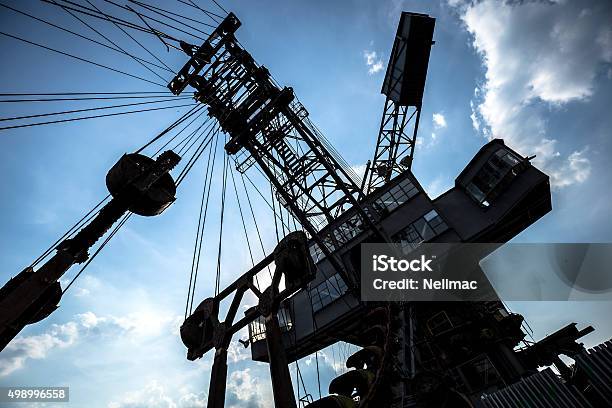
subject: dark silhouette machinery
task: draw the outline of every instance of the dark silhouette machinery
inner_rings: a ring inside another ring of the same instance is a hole
[[[311,121],[290,87],[279,87],[265,67],[259,65],[234,37],[241,21],[231,12],[199,47],[181,41],[180,46],[190,59],[169,84],[170,91],[177,96],[192,86],[194,95],[229,138],[225,147],[241,173],[256,165],[273,186],[277,199],[305,229],[285,236],[273,252],[216,295],[201,302],[181,327],[181,338],[188,348],[187,359],[194,360],[215,349],[208,399],[209,408],[224,407],[228,348],[233,335],[245,326],[249,328],[252,359],[269,363],[275,407],[410,407],[603,406],[612,399],[609,385],[600,378],[610,378],[610,366],[595,376],[589,367],[609,365],[609,347],[589,353],[576,340],[592,331],[591,327],[579,330],[572,324],[541,340],[518,349],[525,339],[522,316],[509,312],[500,301],[478,302],[364,302],[360,300],[360,244],[375,242],[397,243],[410,250],[425,242],[457,243],[470,242],[505,243],[551,210],[549,178],[497,138],[484,146],[457,177],[454,187],[432,201],[411,171],[435,20],[427,15],[403,12],[401,16],[382,90],[386,100],[375,152],[362,180],[356,178]],[[55,309],[62,292],[58,280],[71,265],[86,261],[88,249],[128,211],[145,216],[160,214],[174,199],[175,183],[168,173],[181,157],[168,150],[155,160],[139,154],[125,155],[110,172],[106,181],[113,198],[99,214],[74,237],[59,244],[56,255],[36,271],[29,267],[0,289],[0,337],[3,348],[27,324],[41,320]],[[344,341],[362,347],[345,362],[351,370],[331,381],[329,395],[317,401],[296,401],[287,364],[339,341]],[[262,292],[254,283],[255,274],[275,264],[271,285]],[[259,302],[238,317],[239,304],[249,290]],[[570,369],[558,356],[564,353],[579,363]],[[538,372],[538,367],[554,365],[561,374],[561,379],[549,370]],[[226,314],[220,305],[223,300],[230,301]]]
[[[322,142],[322,138],[290,88],[280,88],[233,36],[240,23],[231,12],[216,31],[200,47],[184,46],[191,59],[168,86],[177,95],[189,85],[196,89],[195,98],[208,106],[209,115],[214,116],[230,138],[224,149],[235,157],[240,171],[257,164],[273,185],[280,200],[309,234],[308,250],[317,267],[314,274],[304,242],[293,245],[293,256],[303,268],[302,272],[288,277],[284,259],[275,254],[276,268],[274,283],[264,294],[254,289],[252,275],[274,260],[270,256],[227,288],[236,293],[227,317],[220,323],[218,304],[229,292],[204,301],[184,323],[181,332],[191,360],[214,347],[216,351],[207,406],[218,408],[224,406],[227,349],[231,335],[250,322],[252,359],[269,362],[275,402],[278,407],[296,406],[286,361],[293,361],[340,340],[364,347],[347,360],[347,367],[354,368],[330,383],[330,395],[307,406],[314,407],[343,407],[468,406],[479,403],[481,395],[535,373],[542,362],[531,358],[543,344],[549,344],[547,362],[567,374],[568,369],[557,355],[564,353],[574,356],[584,350],[575,340],[592,331],[569,326],[552,336],[520,351],[514,350],[524,338],[522,316],[508,312],[501,302],[382,304],[364,303],[358,298],[360,244],[368,242],[396,242],[411,248],[423,242],[506,242],[551,210],[549,178],[498,139],[484,146],[458,177],[454,188],[432,201],[410,171],[435,20],[422,14],[402,13],[382,91],[387,96],[374,158],[368,165],[361,189],[343,168],[339,159]],[[259,299],[259,305],[247,311],[244,318],[233,324],[240,297],[250,288]],[[277,286],[280,273],[285,273],[287,288],[281,292]],[[286,313],[284,331],[278,326],[279,307]],[[291,235],[281,242],[281,247],[290,248]],[[557,347],[560,343],[571,344],[570,349]]]

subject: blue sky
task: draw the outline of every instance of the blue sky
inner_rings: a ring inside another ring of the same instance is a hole
[[[379,90],[401,10],[424,12],[437,18],[435,40],[430,62],[414,172],[433,197],[446,190],[470,158],[491,137],[500,137],[524,155],[538,155],[533,162],[550,175],[553,183],[553,211],[516,238],[517,242],[612,242],[610,171],[612,117],[608,113],[612,97],[612,6],[607,2],[526,2],[510,5],[489,0],[479,2],[355,1],[224,2],[244,23],[236,35],[258,62],[267,66],[281,84],[292,86],[318,126],[351,165],[359,169],[372,155],[384,100]],[[212,357],[189,363],[177,332],[183,314],[204,169],[200,162],[179,190],[177,201],[164,215],[151,219],[133,216],[62,300],[61,308],[45,321],[26,328],[0,357],[0,385],[70,385],[73,407],[203,407]],[[0,135],[0,226],[0,279],[4,282],[24,267],[105,195],[104,175],[122,153],[134,150],[171,123],[183,111],[174,109],[57,125],[2,131]],[[0,36],[3,63],[0,67],[3,92],[164,91],[160,87],[79,62]],[[570,322],[594,325],[597,331],[583,340],[591,346],[612,336],[608,302],[526,302],[509,304],[512,309],[525,315],[538,338]],[[4,9],[0,9],[0,30],[147,76],[152,75],[134,62]],[[248,361],[248,351],[235,342],[231,350],[228,407],[266,407],[271,395],[266,365]],[[228,283],[251,265],[234,204],[225,231],[222,284]],[[212,295],[217,230],[211,221],[195,301]],[[86,34],[87,29],[58,8],[33,1],[3,2]],[[337,359],[346,351],[336,346],[320,355],[322,391],[339,368]],[[39,106],[3,103],[1,117],[90,105]],[[142,40],[171,67],[178,68],[186,61],[185,55],[169,52],[155,38]],[[143,52],[112,26],[101,24],[104,33],[143,57]],[[317,394],[313,359],[300,362],[309,392]],[[270,221],[259,223],[266,248],[274,246],[275,228]],[[255,210],[259,219],[270,219],[265,205],[258,201]],[[211,220],[219,216],[219,198],[212,196]],[[176,10],[188,11],[193,19],[203,16],[176,3]],[[110,11],[113,7],[96,0],[98,6]]]

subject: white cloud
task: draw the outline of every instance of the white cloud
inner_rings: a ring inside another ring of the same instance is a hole
[[[432,117],[433,122],[435,130],[436,129],[440,129],[445,128],[447,127],[447,123],[445,117],[442,113],[434,113]]]
[[[228,379],[226,395],[226,405],[230,408],[261,408],[268,405],[263,403],[267,399],[269,402],[269,397],[265,399],[263,396],[262,390],[257,377],[252,376],[249,368],[232,372]]]
[[[434,132],[432,132],[429,137],[427,143],[423,144],[422,147],[427,149],[437,145],[438,141],[439,141],[438,136],[438,134]]]
[[[12,340],[6,347],[0,356],[0,377],[6,376],[23,367],[26,361],[30,359],[44,359],[50,350],[55,349],[63,349],[72,346],[77,340],[79,336],[78,325],[74,322],[69,322],[62,325],[53,325],[47,333],[31,336],[20,336]]]
[[[163,382],[158,380],[151,380],[140,389],[124,393],[117,399],[108,404],[108,408],[195,408],[206,407],[207,395],[203,392],[195,394],[186,387],[182,389],[172,389]],[[250,368],[230,372],[227,379],[226,403],[227,408],[262,408],[270,405],[271,397],[263,388],[258,378],[252,374]]]
[[[473,101],[470,101],[470,105],[471,111],[470,120],[471,118],[473,128],[478,132],[479,132],[481,128],[480,121],[479,121]],[[478,92],[476,88],[475,93]]]
[[[608,24],[612,16],[612,9],[606,1],[598,4],[581,2],[500,2],[492,0],[484,0],[479,2],[465,3],[456,6],[465,25],[473,40],[473,46],[482,58],[486,70],[483,84],[475,95],[476,103],[472,105],[472,125],[488,138],[503,138],[507,144],[525,155],[537,154],[534,164],[550,174],[553,186],[558,188],[584,182],[590,174],[590,162],[584,151],[585,144],[576,138],[576,146],[563,155],[559,150],[557,139],[547,135],[546,110],[558,108],[570,102],[588,100],[594,93],[596,76],[600,73],[601,63],[612,63],[612,35]],[[578,167],[580,175],[573,173]]]
[[[238,342],[238,339],[248,339],[248,326],[239,331],[234,335],[232,340],[228,348],[228,361],[235,363],[246,360],[251,358],[251,354],[250,349],[244,347],[242,343]]]
[[[363,54],[366,64],[368,68],[368,73],[371,75],[375,74],[383,70],[384,66],[382,60],[375,51],[371,51],[365,50]]]
[[[130,392],[124,394],[119,401],[110,402],[108,408],[193,408],[206,407],[206,398],[204,394],[197,394],[185,391],[182,395],[175,397],[170,396],[166,387],[156,380],[152,380],[139,390]]]
[[[551,177],[555,182],[558,187],[565,187],[577,183],[581,183],[587,180],[591,173],[591,165],[589,160],[584,155],[586,149],[579,151],[575,151],[569,155],[569,156],[563,167],[550,174]]]
[[[179,407],[190,408],[201,408],[199,407],[205,408],[207,405],[207,400],[206,396],[202,393],[198,394],[192,393],[188,393],[183,395],[179,398],[178,405]]]
[[[75,288],[73,293],[75,297],[85,297],[87,296],[91,293],[89,289],[83,288]]]
[[[84,313],[75,315],[74,320],[60,325],[54,324],[46,333],[29,336],[18,336],[10,342],[0,356],[0,377],[6,376],[19,369],[24,367],[27,360],[34,359],[45,359],[52,350],[63,349],[73,346],[83,337],[108,336],[120,339],[128,339],[132,341],[140,341],[144,338],[150,339],[154,337],[171,333],[178,321],[176,317],[144,312],[135,313],[120,317],[112,316],[99,316],[89,311]]]

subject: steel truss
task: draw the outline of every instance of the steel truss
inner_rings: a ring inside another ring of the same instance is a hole
[[[361,229],[370,229],[380,236],[384,236],[375,226],[377,214],[362,207],[358,200],[363,194],[358,179],[308,118],[308,112],[296,98],[291,88],[285,87],[281,89],[264,66],[259,66],[252,57],[235,39],[234,34],[240,23],[232,12],[200,47],[187,44],[181,45],[191,58],[167,87],[177,96],[189,85],[196,89],[195,99],[208,105],[208,115],[217,119],[222,129],[231,137],[224,149],[235,158],[237,169],[243,172],[255,164],[274,186],[278,199],[296,218],[348,282],[352,282],[339,261],[333,259],[332,253],[335,248],[333,240],[323,240],[318,232],[349,208],[356,207]]]
[[[386,100],[381,122],[375,151],[373,160],[368,163],[364,180],[364,192],[367,194],[389,182],[392,178],[405,171],[410,170],[412,163],[421,111],[421,107],[413,107],[401,105],[388,97]],[[414,126],[411,132],[408,125],[414,118]]]

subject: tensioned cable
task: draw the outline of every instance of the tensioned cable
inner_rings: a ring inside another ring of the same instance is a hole
[[[334,348],[334,344],[331,345],[332,357],[332,367],[334,371],[334,375],[337,376],[338,376],[338,374],[336,362],[336,355]]]
[[[88,27],[93,31],[105,39],[109,42],[117,47],[121,48],[111,40],[75,14],[71,12],[72,8],[59,5],[63,10],[82,23]],[[155,30],[145,22],[149,30],[153,31],[147,34],[153,34],[163,42],[166,46],[166,48],[171,47],[178,50],[182,50],[176,46],[171,44],[170,46],[165,42],[162,39],[159,31]],[[162,66],[152,63],[150,64],[154,66],[174,73],[171,69],[166,66]],[[133,58],[147,62],[149,62],[138,57],[132,55],[128,53]],[[120,24],[114,20],[115,25]],[[108,21],[108,16],[104,19]],[[77,12],[79,10],[74,10]],[[96,18],[101,18],[100,16]]]
[[[197,236],[195,245],[199,245],[198,249],[197,259],[195,261],[195,272],[193,272],[193,265],[192,263],[193,284],[192,288],[190,283],[190,287],[191,295],[188,292],[189,313],[191,313],[193,309],[193,304],[195,297],[195,291],[198,275],[204,234],[204,230],[207,218],[209,201],[216,158],[216,152],[218,140],[218,134],[217,134],[214,146],[210,148],[209,153],[207,167],[207,172],[206,176],[208,181],[208,188],[206,197],[206,201],[204,205],[204,213],[202,223],[202,227],[199,238],[199,244],[197,242]],[[210,158],[211,154],[213,155],[212,166],[208,174],[208,168],[210,165]],[[206,178],[205,180],[205,190],[206,188]],[[189,301],[189,296],[191,296],[191,300]],[[195,255],[195,247],[194,249],[194,257]]]
[[[134,99],[144,99],[159,98],[168,97],[168,93],[164,94],[160,93],[159,94],[150,96],[124,96],[102,97],[59,98],[48,98],[26,99],[12,99],[0,100],[0,103],[13,103],[36,102],[48,102],[71,101],[78,101],[101,100],[111,100]]]
[[[162,43],[166,48],[169,53],[170,50],[170,45],[164,41],[164,39],[159,35],[157,33],[145,19],[140,13],[128,6],[126,7],[135,14],[136,14],[139,19],[151,30]]]
[[[161,152],[164,149],[190,126],[204,114],[203,110],[200,112],[201,109],[197,109],[194,113],[198,113],[191,121],[180,130],[171,138],[154,153],[153,156],[155,156]],[[204,121],[194,132],[198,131],[201,127],[207,121]],[[174,150],[176,149],[171,149]]]
[[[146,17],[151,20],[163,25],[171,28],[175,30],[199,39],[203,41],[207,40],[206,39],[197,35],[181,29],[170,24],[164,22],[153,17],[147,15],[143,13],[141,13],[142,16]],[[109,3],[115,5],[115,6],[120,8],[131,12],[131,10],[130,9],[126,7],[116,3],[111,0],[103,0],[107,3]],[[94,7],[88,0],[85,1],[87,1]]]
[[[255,264],[254,259],[247,230],[243,212],[239,197],[232,166],[230,164],[230,173],[237,203],[242,223],[244,233],[252,265],[254,268]],[[259,288],[259,282],[257,281],[257,277],[255,274],[255,278],[257,282]]]
[[[215,125],[214,121],[210,120],[210,118],[206,118],[198,127],[187,136],[185,137],[174,146],[173,151],[178,149],[177,153],[182,156],[183,151],[188,152],[193,144],[198,142],[196,141],[205,133],[203,132],[209,131],[211,127]],[[198,135],[192,144],[192,140],[195,136],[204,126],[205,124],[206,126],[202,131],[199,136]]]
[[[269,181],[268,177],[257,165],[256,169],[265,179]],[[260,193],[266,202],[267,204],[268,202],[269,207],[272,208],[272,205],[270,205],[265,197]],[[246,173],[245,174],[249,180],[249,181],[253,186],[254,184],[250,179]],[[285,224],[285,227],[287,227],[287,229],[290,229],[288,225]],[[292,213],[291,216],[295,218],[295,217]],[[274,172],[276,171],[274,170],[273,170]]]
[[[66,3],[70,4],[81,8],[79,9],[62,4],[59,3],[55,0],[41,0],[41,1],[61,8],[68,9],[75,11],[79,13],[103,20],[107,20],[106,18],[94,13],[95,10],[74,2],[66,0],[60,0]],[[179,42],[181,41],[159,30],[155,30],[156,33],[154,33],[148,28],[143,27],[131,22],[112,16],[111,16],[114,21],[123,26],[129,28],[143,32],[153,35],[161,35],[165,38],[174,41]]]
[[[177,178],[177,187],[180,185],[193,166],[210,143],[215,136],[219,133],[219,129],[217,127],[216,131],[214,126],[206,136],[196,150],[193,155],[190,159],[185,167],[181,172]],[[208,136],[212,134],[212,138]]]
[[[115,22],[111,20],[108,14],[104,13],[88,0],[85,1],[89,4],[108,19],[109,23],[110,22],[136,43],[150,55],[159,62],[165,67],[169,70],[174,73],[174,71],[160,59],[134,37],[119,25]],[[116,4],[111,2],[109,3]],[[108,0],[104,0],[108,2]]]
[[[213,161],[211,170],[209,175],[208,184],[208,191],[206,200],[204,217],[203,224],[203,229],[207,218],[207,212],[209,201],[212,183],[212,179],[216,160],[216,151],[218,143],[218,132],[215,139],[215,144],[213,148],[209,151],[209,159],[211,154],[213,154]],[[193,303],[195,296],[195,290],[199,269],[199,265],[200,253],[202,248],[203,234],[203,230],[200,239],[200,244],[194,277],[194,282],[192,292],[190,307],[190,314],[193,307]]]
[[[221,10],[227,14],[228,14],[227,10],[222,7],[216,0],[212,0]],[[191,0],[190,0],[191,2],[193,1]]]
[[[173,148],[176,152],[178,148],[178,154],[182,156],[182,151],[190,144],[192,140],[205,124],[207,127],[197,136],[196,140],[200,138],[210,127],[212,125],[214,125],[214,121],[209,121],[211,120],[205,118],[199,126],[177,143]],[[186,152],[190,150],[186,149]]]
[[[0,118],[0,122],[26,119],[59,115],[101,110],[110,109],[114,109],[123,107],[143,105],[149,104],[164,103],[169,102],[175,100],[182,100],[191,99],[191,97],[178,97],[167,96],[163,99],[154,101],[137,102],[133,103],[116,105],[96,107],[92,108],[86,108],[73,110],[54,112],[39,114],[27,115],[15,117],[5,118]]]
[[[154,91],[145,91],[141,92],[133,91],[127,91],[125,92],[77,92],[55,93],[0,93],[0,96],[58,96],[81,95],[127,95],[150,94],[159,94],[162,92]]]
[[[317,323],[312,300],[310,286],[305,290],[309,300],[310,309],[311,313],[311,317],[313,324],[313,335],[317,335],[316,334],[318,330],[318,325]],[[316,364],[317,375],[317,379],[319,395],[319,399],[321,399],[321,393],[320,378],[318,362],[318,355],[316,350],[315,355],[317,366]],[[322,269],[318,269],[323,273],[324,277],[326,276]]]
[[[43,125],[60,123],[83,120],[91,119],[95,118],[108,117],[128,114],[170,109],[192,106],[192,104],[185,104],[181,105],[169,106],[163,107],[143,109],[131,111],[111,113],[99,115],[95,115],[83,117],[66,119],[43,122],[41,122],[30,124],[17,125],[4,127],[0,127],[0,131],[5,130],[28,127],[38,126]]]
[[[219,241],[217,257],[217,266],[215,286],[215,296],[219,295],[220,289],[221,267],[222,245],[225,205],[226,192],[227,180],[227,168],[229,164],[229,156],[225,154],[224,160],[222,176],[222,184],[221,203],[220,218]]]
[[[193,143],[196,143],[199,138],[202,134],[199,135],[194,142],[190,145],[192,140],[196,134],[206,123],[207,127],[203,132],[205,132],[211,126],[215,123],[209,116],[208,118],[204,119],[203,123],[199,126],[193,131],[176,144],[172,149],[178,153],[176,154],[182,155],[183,150],[186,148],[185,153],[187,153],[193,145]],[[203,110],[197,116],[197,118],[201,117],[207,111]],[[204,104],[200,105],[201,109],[204,109]],[[173,137],[169,142],[175,139],[177,137]]]
[[[107,238],[102,243],[94,253],[81,268],[77,274],[75,275],[62,292],[64,295],[66,292],[83,272],[102,250],[131,216],[133,213],[129,212],[124,215],[119,223],[113,230]]]
[[[197,129],[191,133],[188,137],[183,138],[183,140],[176,145],[178,146],[183,145],[178,151],[177,153],[182,156],[186,155],[187,153],[191,151],[192,147],[208,135],[204,133],[207,131],[211,132],[212,127],[210,127],[215,125],[213,120],[211,125],[211,123],[201,132]],[[196,147],[195,152],[197,153],[202,145],[202,142]],[[189,165],[195,154],[190,157],[190,159],[188,162]],[[184,167],[186,168],[189,166],[187,165]]]
[[[185,309],[185,320],[191,311],[189,307],[195,294],[195,289],[194,274],[197,274],[197,270],[199,267],[199,263],[204,233],[204,226],[202,226],[203,216],[204,213],[204,224],[208,207],[206,206],[206,212],[204,206],[208,184],[210,164],[210,156],[213,149],[209,150],[209,159],[207,163],[203,188],[199,212],[197,229],[192,260],[189,284],[186,304]],[[192,293],[192,282],[194,288]]]
[[[312,402],[308,400],[308,397],[312,398],[311,394],[307,391],[304,380],[299,367],[298,360],[295,361],[296,367],[296,372],[297,372],[296,376],[298,377],[304,391],[304,399],[305,397],[308,403]],[[298,391],[299,389],[299,382],[298,384]],[[295,332],[294,330],[294,334],[295,336]]]
[[[164,67],[143,59],[135,56],[129,53],[105,37],[107,40],[117,47],[117,49],[86,36],[70,30],[38,17],[32,15],[23,11],[14,8],[4,4],[0,2],[0,6],[4,7],[26,16],[38,21],[56,28],[62,31],[67,32],[71,34],[84,39],[101,46],[115,51],[119,53],[127,55],[134,59],[138,62],[142,64],[144,62],[162,69],[166,69]],[[65,10],[75,17],[78,19],[78,17],[67,10]],[[156,74],[155,71],[150,71],[152,72]],[[94,31],[98,32],[91,27]],[[163,80],[164,78],[159,77]]]
[[[256,191],[261,197],[271,210],[272,208],[273,210],[272,204],[270,204],[266,197],[259,189],[246,173],[240,173],[243,174]],[[273,211],[275,215],[275,217],[277,217],[276,213]]]
[[[276,198],[274,192],[274,186],[271,180],[269,181],[270,189],[271,201],[273,205],[273,212],[277,213],[275,207],[275,202],[278,203],[278,210],[279,208],[278,214],[281,222],[282,234],[284,237],[285,233],[285,225],[282,212],[282,207],[280,203]],[[275,228],[276,230],[277,242],[281,242],[280,241],[277,222],[275,216]],[[275,179],[279,179],[277,169],[275,165],[272,169]],[[277,154],[276,160],[280,162]]]
[[[253,220],[257,234],[261,248],[263,257],[265,257],[266,253],[263,242],[257,222],[252,204],[245,181],[244,182],[244,177],[243,173],[239,172],[241,176],[242,183],[244,188],[250,210]],[[272,278],[272,273],[268,264],[267,269],[271,280]]]
[[[208,145],[212,139],[215,135],[215,131],[217,133],[221,130],[222,124],[226,119],[229,113],[229,110],[224,116],[224,117],[219,119],[217,123],[211,128],[209,132],[197,148],[195,152],[179,175],[177,179],[177,188],[179,184],[180,185],[190,170],[203,152],[206,147],[202,148],[204,144]],[[185,152],[185,155],[197,141],[199,137],[194,140],[194,141],[187,149]],[[207,141],[208,137],[211,133],[212,132],[213,136]]]
[[[277,215],[275,205],[274,195],[273,190],[273,186],[271,182],[270,183],[270,191],[272,206],[272,210],[274,214],[273,219],[274,217],[274,221],[275,229],[277,243],[280,241],[279,236],[277,220]],[[282,218],[281,217],[281,222],[283,222]]]
[[[202,31],[197,28],[190,25],[167,15],[163,13],[173,14],[179,16],[179,15],[175,13],[171,13],[167,11],[153,6],[149,6],[145,4],[131,0],[127,0],[139,6],[162,16],[168,19],[176,22],[201,33],[208,36],[210,33]],[[216,27],[212,25],[204,23],[199,23],[214,29]]]
[[[195,144],[202,138],[207,130],[210,130],[210,127],[215,124],[210,121],[203,121],[197,128],[192,131],[176,144],[173,150],[177,152],[181,156],[183,156],[189,152],[193,146]],[[202,130],[203,125],[207,125],[207,127]],[[185,154],[182,154],[184,150]]]
[[[146,4],[136,0],[127,0],[130,2],[153,11],[155,11],[152,9],[159,10],[159,15],[162,12],[182,18],[186,20],[192,21],[210,28],[216,28],[216,26],[193,19],[170,11],[162,8]]]
[[[62,9],[91,30],[96,33],[103,38],[108,42],[121,50],[125,54],[129,56],[142,65],[149,71],[151,72],[163,81],[167,81],[163,78],[159,74],[143,64],[138,57],[129,53],[101,32],[85,21],[68,9],[63,7]],[[174,73],[170,68],[166,66],[162,62],[162,67],[156,64],[152,64],[155,66],[168,71],[174,74]],[[118,24],[114,23],[116,26]]]
[[[32,263],[30,267],[34,267],[55,249],[59,243],[69,236],[83,225],[87,223],[91,219],[97,215],[97,213],[93,213],[112,195],[108,194],[86,214],[79,220],[63,235],[59,238]]]
[[[166,88],[166,85],[135,75],[95,62],[72,54],[49,47],[29,40],[0,31],[0,34],[29,44],[51,51],[85,62],[89,63],[96,66],[103,68],[140,80],[160,86]]]
[[[218,22],[218,20],[214,18],[216,17],[222,19],[225,17],[215,13],[201,8],[194,3],[192,2],[188,2],[181,0],[176,0],[179,2],[188,6],[196,9],[201,11],[206,15],[212,19],[213,21]]]
[[[174,122],[144,145],[134,153],[139,153],[146,148],[158,140],[188,118],[198,109],[198,105],[195,105],[194,107],[180,117]]]

